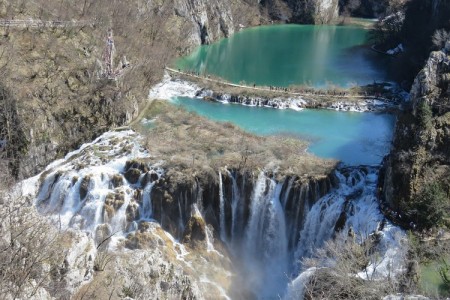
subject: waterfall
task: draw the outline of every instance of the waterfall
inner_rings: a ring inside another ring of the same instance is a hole
[[[140,211],[141,219],[144,220],[150,220],[152,217],[153,212],[152,211],[151,192],[154,185],[154,182],[148,182],[146,186],[143,191],[142,198],[142,207],[140,207]]]
[[[107,132],[91,143],[85,144],[79,149],[68,154],[65,158],[49,165],[43,173],[34,177],[34,181],[41,182],[39,191],[36,197],[36,205],[41,213],[48,215],[57,225],[64,229],[71,227],[91,233],[95,233],[98,226],[107,222],[113,232],[125,232],[127,228],[132,229],[137,227],[134,223],[137,219],[138,214],[142,219],[149,220],[152,216],[151,191],[154,183],[147,183],[140,200],[136,198],[139,186],[130,184],[122,177],[121,173],[125,172],[124,168],[126,160],[149,156],[148,153],[139,145],[140,137],[130,130],[120,132]],[[163,171],[156,165],[152,170],[159,177]],[[121,179],[116,182],[118,186],[114,187],[113,178]],[[135,212],[134,207],[139,210],[139,214]],[[142,173],[139,180],[145,177]],[[128,151],[123,151],[126,145]]]
[[[125,231],[127,224],[127,219],[126,212],[131,200],[130,200],[132,196],[133,191],[130,189],[126,189],[124,195],[125,195],[124,199],[125,201],[124,202],[116,212],[111,221],[110,222],[112,227],[112,231],[115,232],[125,232]],[[102,222],[97,222],[97,225],[101,223]]]
[[[296,179],[294,175],[289,181],[288,184],[287,188],[284,192],[284,196],[282,200],[282,205],[283,211],[286,207],[286,204],[289,197],[290,193],[293,183],[295,180]]]
[[[220,209],[220,237],[222,240],[222,241],[226,242],[226,236],[225,217],[225,207],[223,189],[222,175],[220,171],[219,172],[219,189]]]
[[[120,132],[106,135],[54,164],[50,165],[46,171],[35,178],[36,182],[41,181],[36,203],[39,211],[48,216],[63,228],[71,227],[95,234],[100,225],[107,225],[112,232],[119,232],[122,239],[128,231],[139,229],[139,222],[160,218],[161,227],[163,222],[167,231],[180,237],[190,216],[199,215],[206,223],[206,245],[208,252],[217,252],[214,248],[214,237],[220,236],[241,271],[247,285],[258,297],[271,299],[297,293],[307,280],[311,270],[304,270],[301,261],[314,255],[317,250],[339,230],[345,233],[352,227],[357,237],[357,242],[361,242],[376,230],[383,217],[379,210],[376,195],[378,168],[374,167],[341,168],[334,173],[339,184],[327,193],[324,183],[327,179],[313,179],[288,176],[281,180],[274,180],[279,176],[268,176],[274,172],[260,171],[256,179],[252,172],[242,173],[238,170],[218,169],[219,181],[213,185],[195,177],[193,185],[182,184],[171,190],[170,180],[157,180],[151,175],[156,173],[159,179],[163,172],[157,165],[146,165],[137,182],[132,184],[124,179],[126,162],[140,156],[149,156],[135,142],[133,134]],[[385,228],[380,246],[387,253],[381,262],[374,262],[372,277],[383,276],[394,268],[400,269],[398,255],[402,252],[394,247],[397,234],[402,235],[394,226],[388,224]],[[124,146],[133,146],[131,151],[124,151]],[[289,278],[298,278],[290,284],[287,292]],[[120,144],[112,143],[112,139],[119,139]],[[365,274],[354,274],[364,279]],[[210,192],[218,190],[218,195]]]
[[[276,182],[272,179],[268,179],[262,171],[256,181],[251,201],[250,216],[246,233],[244,251],[246,271],[252,284],[264,297],[274,297],[282,290],[287,280],[286,276],[288,257],[285,217],[280,200],[280,196],[282,184]]]
[[[231,220],[232,224],[231,229],[231,234],[232,244],[234,245],[237,234],[238,227],[238,225],[240,229],[240,224],[242,212],[243,204],[241,203],[241,199],[238,186],[236,180],[235,176],[233,176],[230,172],[228,173],[232,181],[232,194],[231,205],[232,211]]]
[[[311,256],[315,250],[321,247],[324,241],[328,240],[334,232],[335,225],[342,211],[344,199],[336,197],[336,196],[332,194],[324,197],[316,203],[308,214],[303,230],[300,233],[300,238],[298,243],[298,247],[295,253],[295,257],[299,259]]]
[[[339,180],[339,186],[334,190],[315,203],[307,215],[304,227],[301,232],[297,248],[295,252],[295,266],[293,275],[297,276],[290,284],[285,299],[298,299],[303,297],[303,291],[308,278],[312,275],[315,269],[303,269],[301,261],[306,258],[314,256],[317,249],[323,246],[324,242],[332,238],[335,233],[337,223],[341,213],[345,212],[345,219],[342,230],[343,234],[352,229],[355,234],[355,241],[362,244],[369,236],[375,232],[379,233],[380,241],[376,246],[381,255],[368,263],[367,272],[362,271],[354,276],[358,276],[363,279],[385,278],[402,271],[404,258],[406,254],[402,242],[405,235],[400,229],[388,223],[381,232],[377,231],[380,223],[385,219],[379,209],[376,194],[376,190],[378,174],[378,168],[372,167],[360,167],[343,169],[336,171],[336,176]],[[330,262],[324,262],[325,266]]]

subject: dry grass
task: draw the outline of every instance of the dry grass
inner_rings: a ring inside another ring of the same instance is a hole
[[[146,145],[155,160],[164,160],[166,166],[180,171],[191,169],[192,173],[225,167],[254,171],[261,169],[277,170],[279,174],[295,174],[301,176],[320,176],[329,173],[331,169],[335,167],[336,161],[321,159],[305,152],[307,147],[307,142],[292,137],[280,136],[261,137],[245,132],[234,124],[214,122],[162,101],[154,101],[150,106],[145,117],[155,120],[155,126],[149,128],[141,125],[135,126],[140,133],[146,137]]]

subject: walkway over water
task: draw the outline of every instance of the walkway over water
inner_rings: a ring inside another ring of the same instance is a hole
[[[246,89],[252,91],[259,91],[279,94],[282,95],[287,95],[305,97],[326,98],[355,99],[370,99],[384,101],[388,102],[392,100],[391,98],[379,93],[372,93],[369,91],[358,92],[353,89],[344,88],[340,88],[336,90],[329,89],[303,88],[290,87],[290,88],[270,86],[271,87],[253,85],[253,86],[248,85],[231,83],[226,81],[208,76],[203,76],[195,73],[178,70],[168,67],[164,68],[170,73],[185,76],[195,83],[205,81],[217,84],[226,87],[232,87]]]

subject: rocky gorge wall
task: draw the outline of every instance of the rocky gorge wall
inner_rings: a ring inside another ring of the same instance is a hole
[[[449,146],[450,140],[450,119],[449,80],[450,70],[449,48],[438,51],[432,52],[425,66],[415,79],[406,111],[400,115],[397,122],[392,151],[385,161],[385,176],[383,192],[385,199],[395,208],[404,210],[420,200],[419,194],[428,186],[433,183],[441,184],[445,190],[449,191],[450,183],[450,150]]]

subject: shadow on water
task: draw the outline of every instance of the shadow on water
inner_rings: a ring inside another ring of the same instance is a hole
[[[391,114],[373,114],[361,113],[362,120],[356,134],[355,139],[351,140],[344,144],[334,149],[333,154],[334,152],[335,157],[346,158],[342,161],[344,165],[352,166],[361,165],[377,165],[381,163],[384,156],[388,154],[391,147],[393,136],[393,129],[395,125],[395,116]]]

